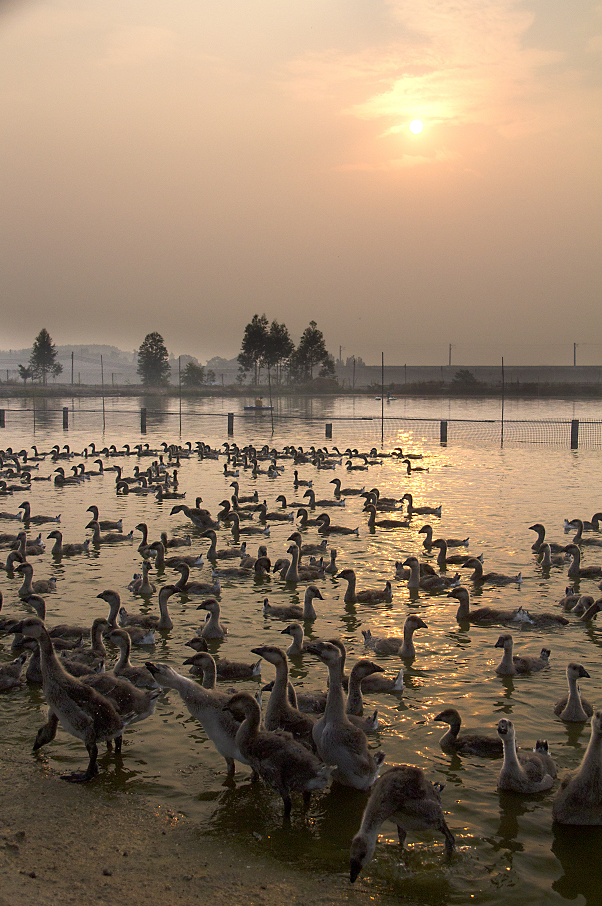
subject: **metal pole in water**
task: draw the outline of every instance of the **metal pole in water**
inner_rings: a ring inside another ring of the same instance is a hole
[[[503,446],[504,434],[504,413],[505,391],[505,378],[504,361],[503,356],[501,361],[502,375],[502,386],[501,409],[501,446]]]
[[[101,360],[101,376],[102,398],[103,425],[103,434],[105,430],[105,407],[104,384],[104,379],[103,358],[102,354],[100,358]]]
[[[178,358],[178,368],[179,390],[179,433],[181,438],[182,430],[182,393],[181,370],[181,355]]]
[[[381,449],[384,445],[384,352],[381,352]]]
[[[0,428],[5,428],[5,411],[4,409],[0,409]]]
[[[274,431],[274,427],[273,408],[272,402],[271,379],[271,373],[270,366],[268,366],[268,372],[269,394],[270,407],[271,423],[271,433],[273,438]]]

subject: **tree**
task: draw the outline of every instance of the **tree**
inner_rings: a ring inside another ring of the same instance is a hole
[[[301,383],[305,383],[313,379],[313,367],[319,363],[324,363],[324,367],[331,368],[325,364],[329,358],[329,354],[326,348],[322,331],[317,328],[317,323],[312,320],[304,332],[297,348],[291,358],[291,371],[295,379]]]
[[[146,336],[138,351],[138,363],[137,372],[141,378],[144,386],[167,386],[169,382],[170,369],[169,356],[162,337],[158,332],[152,332]]]
[[[272,367],[280,368],[283,363],[289,359],[294,350],[294,344],[285,325],[273,320],[268,331],[262,362],[267,366],[269,371]]]
[[[184,386],[191,388],[199,387],[206,383],[205,369],[202,365],[198,365],[191,361],[189,361],[181,376],[181,381]]]
[[[26,382],[28,378],[33,378],[33,370],[31,366],[24,366],[19,363],[18,368],[20,378],[24,380],[24,386],[26,386]]]
[[[259,372],[264,360],[264,356],[268,341],[268,323],[265,313],[261,316],[255,314],[250,323],[246,326],[241,346],[241,351],[237,358],[239,365],[246,371],[254,370],[254,384],[257,385],[259,381]]]
[[[43,328],[35,339],[30,357],[30,366],[33,377],[42,378],[42,383],[46,386],[48,373],[55,377],[62,373],[63,368],[61,364],[56,361],[57,355],[57,351],[47,330]],[[21,371],[19,376],[23,377]]]

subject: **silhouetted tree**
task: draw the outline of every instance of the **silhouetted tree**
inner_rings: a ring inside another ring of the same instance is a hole
[[[19,363],[18,368],[20,378],[24,380],[24,386],[26,386],[26,382],[28,378],[33,378],[33,370],[31,366],[24,366]]]
[[[303,384],[313,379],[313,367],[319,363],[325,363],[327,359],[332,358],[326,348],[322,331],[318,329],[316,322],[312,320],[304,332],[297,348],[291,356],[290,368],[293,379]]]
[[[264,353],[262,358],[263,364],[267,366],[269,370],[275,366],[278,370],[278,379],[281,366],[289,359],[294,350],[294,344],[285,325],[274,320],[271,324],[267,335]]]
[[[239,365],[246,371],[254,370],[254,384],[257,385],[259,380],[259,372],[263,362],[268,340],[268,321],[265,315],[260,316],[255,314],[250,322],[245,328],[240,352],[237,358]]]
[[[162,337],[158,332],[152,332],[146,336],[138,351],[138,363],[137,372],[141,378],[144,386],[167,386],[169,382],[170,369],[169,356]]]
[[[206,383],[205,369],[202,365],[198,365],[191,361],[190,360],[181,375],[181,381],[183,386],[191,388],[199,387]]]
[[[47,383],[47,376],[50,372],[55,377],[62,373],[63,369],[62,365],[56,361],[57,355],[57,351],[47,330],[43,328],[34,341],[30,358],[30,367],[34,378],[41,378],[44,385]]]

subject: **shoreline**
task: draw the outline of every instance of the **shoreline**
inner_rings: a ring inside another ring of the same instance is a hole
[[[26,751],[19,755],[11,745],[0,750],[0,906],[54,906],[58,903],[96,906],[124,901],[130,906],[165,906],[166,902],[188,906],[209,899],[213,906],[229,906],[235,901],[242,906],[281,906],[284,902],[301,905],[368,906],[377,897],[383,906],[392,906],[394,898],[367,877],[359,879],[353,887],[348,880],[346,863],[337,875],[301,871],[246,851],[241,841],[228,839],[221,842],[206,836],[193,821],[164,807],[153,807],[137,794],[102,790],[93,781],[87,785],[70,785]]]

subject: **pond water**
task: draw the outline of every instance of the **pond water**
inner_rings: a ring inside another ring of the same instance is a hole
[[[532,798],[500,793],[495,789],[500,761],[446,755],[437,743],[444,729],[432,717],[446,706],[458,707],[466,729],[493,734],[501,716],[513,719],[519,745],[530,749],[538,738],[546,738],[560,771],[578,766],[589,738],[589,727],[569,727],[554,716],[552,705],[566,693],[566,666],[569,660],[582,662],[592,677],[581,682],[583,693],[595,706],[600,701],[602,626],[576,622],[554,630],[513,629],[516,652],[538,654],[544,644],[552,650],[549,670],[511,680],[497,677],[499,626],[458,627],[455,600],[439,595],[410,595],[405,582],[395,579],[394,562],[421,551],[423,517],[414,517],[411,528],[368,531],[358,498],[348,498],[346,508],[334,510],[333,521],[360,528],[359,536],[336,536],[339,567],[354,567],[360,588],[394,582],[392,605],[344,606],[345,581],[330,577],[318,582],[323,594],[315,623],[306,630],[314,637],[342,637],[351,661],[365,654],[361,629],[381,635],[399,634],[407,613],[418,612],[429,627],[416,633],[417,660],[405,665],[395,656],[376,658],[390,674],[404,667],[404,694],[365,696],[366,711],[378,708],[381,725],[369,745],[386,753],[385,764],[419,764],[431,780],[446,783],[441,798],[458,845],[455,857],[446,863],[441,838],[409,835],[406,853],[401,858],[394,825],[384,824],[374,859],[358,882],[424,903],[599,903],[602,829],[556,828],[550,812],[556,788]],[[599,450],[525,444],[505,446],[467,441],[440,446],[421,421],[387,426],[385,450],[398,446],[424,455],[429,471],[407,476],[403,464],[386,456],[367,472],[347,473],[343,464],[330,471],[299,465],[299,477],[312,480],[318,497],[332,498],[331,478],[341,476],[344,485],[378,487],[385,496],[413,492],[415,504],[442,504],[442,517],[431,519],[436,536],[470,537],[470,552],[484,555],[485,568],[525,577],[522,586],[486,587],[470,596],[480,604],[541,611],[555,610],[567,584],[566,567],[542,571],[531,550],[533,521],[546,524],[549,538],[567,543],[563,518],[590,518],[601,506],[602,459]],[[349,842],[358,827],[366,796],[336,786],[316,796],[306,814],[295,801],[290,825],[283,824],[281,799],[261,784],[250,784],[248,769],[238,768],[235,787],[224,786],[225,764],[173,691],[161,697],[153,717],[126,733],[121,762],[104,755],[94,788],[101,797],[121,788],[187,815],[209,834],[238,841],[308,870],[347,876]],[[225,415],[232,410],[232,399],[185,405],[180,435],[178,401],[168,401],[162,415],[149,418],[147,434],[140,435],[138,414],[132,400],[106,401],[104,435],[97,401],[69,401],[70,429],[61,430],[60,403],[54,400],[45,417],[37,410],[35,435],[26,412],[11,400],[0,445],[48,450],[55,442],[81,452],[87,445],[183,443],[200,439],[218,448],[227,438]],[[0,510],[14,512],[27,497],[34,513],[60,513],[65,542],[85,540],[88,505],[96,502],[103,518],[123,517],[125,531],[145,520],[152,536],[192,533],[192,552],[205,551],[208,544],[181,514],[170,516],[171,502],[159,504],[151,497],[117,497],[111,472],[74,487],[56,489],[52,482],[33,482],[31,494],[3,499]],[[49,624],[72,620],[90,623],[107,608],[96,596],[105,588],[118,589],[127,608],[137,612],[142,603],[126,590],[133,573],[140,571],[139,535],[130,544],[104,545],[88,554],[55,562],[48,551],[32,560],[36,578],[57,577],[57,592],[46,598]],[[287,444],[369,448],[380,445],[380,402],[363,399],[290,404],[291,414],[311,416],[308,421],[277,419],[273,437],[269,414],[247,418],[236,408],[234,442],[268,444],[280,450]],[[251,648],[263,643],[282,645],[282,622],[262,618],[262,601],[298,603],[305,587],[291,588],[274,576],[271,580],[222,582],[221,606],[229,637],[213,651],[231,659],[252,660]],[[45,711],[41,690],[28,686],[0,697],[1,745],[21,751],[30,748]],[[175,629],[160,635],[149,656],[186,674],[187,642],[201,625],[197,599],[175,596],[169,601]],[[232,491],[220,460],[181,459],[180,488],[190,505],[199,494],[212,514]],[[60,730],[55,741],[38,755],[41,768],[61,772],[85,765],[84,746]],[[240,471],[241,494],[256,490],[273,510],[278,493],[295,500],[291,461],[283,460],[285,471],[277,480]],[[494,402],[412,401],[412,418],[445,418],[445,407],[468,418],[492,417]],[[307,655],[293,664],[292,679],[301,689],[324,689],[327,672],[317,660]],[[545,402],[538,418],[599,418],[599,405]],[[21,580],[0,574],[5,613],[27,613],[16,594]],[[267,545],[272,561],[285,554],[291,524],[274,523]],[[602,549],[585,548],[584,563],[602,564]],[[10,637],[0,637],[0,661],[11,660]],[[177,573],[150,574],[158,585],[172,583]],[[536,418],[531,401],[521,409],[517,418]],[[131,475],[137,456],[120,458],[126,473]],[[324,441],[324,422],[334,420],[332,441]],[[220,547],[232,538],[226,526],[218,531]],[[596,583],[583,580],[582,591],[598,595]],[[54,468],[48,460],[40,464],[39,475],[49,475]],[[208,581],[211,568],[206,565],[193,575]],[[264,663],[262,680],[271,680],[274,669]],[[134,649],[133,660],[147,660],[150,653]],[[1,519],[0,531],[13,531],[15,523]],[[236,685],[255,692],[258,683],[250,680]],[[336,422],[353,412],[360,422]],[[319,538],[314,528],[305,531],[306,541]],[[250,539],[252,553],[262,540]],[[583,871],[584,856],[594,869]],[[147,609],[156,612],[156,595]]]

